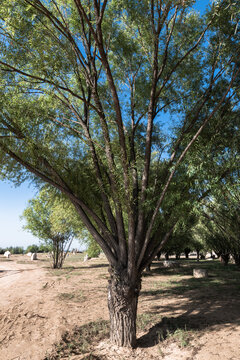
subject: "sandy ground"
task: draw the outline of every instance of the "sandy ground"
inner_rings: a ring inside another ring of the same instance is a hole
[[[32,262],[25,256],[12,256],[9,262],[0,257],[0,360],[41,360],[50,353],[54,344],[59,342],[63,333],[71,330],[76,326],[80,326],[99,319],[108,320],[108,312],[106,299],[107,275],[107,263],[103,259],[91,260],[85,263],[73,257],[69,258],[63,271],[54,271],[49,269],[48,261],[42,254],[42,259]],[[134,350],[117,348],[105,340],[97,344],[94,349],[95,359],[119,360],[127,359],[202,360],[240,360],[240,291],[231,296],[223,291],[218,295],[210,288],[197,290],[195,289],[176,294],[164,292],[165,285],[169,280],[164,276],[158,273],[143,278],[142,291],[139,302],[139,313],[142,320],[138,332],[138,347]],[[175,281],[184,280],[188,281],[190,275],[184,275],[180,277],[175,277]],[[75,355],[67,358],[75,360],[85,359],[80,355]]]

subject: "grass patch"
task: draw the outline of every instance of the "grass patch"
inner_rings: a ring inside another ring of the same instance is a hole
[[[155,324],[156,322],[161,321],[161,316],[160,318],[158,314],[148,313],[142,313],[144,314],[139,314],[138,313],[136,322],[137,330],[138,331],[145,331]]]
[[[91,322],[80,327],[76,327],[72,332],[66,332],[62,337],[60,343],[54,345],[54,349],[51,354],[47,354],[43,360],[55,360],[68,359],[72,355],[81,355],[86,354],[86,357],[84,357],[84,360],[99,359],[92,354],[93,345],[109,336],[109,321],[99,320],[101,321]]]
[[[98,279],[102,279],[106,280],[109,279],[109,275],[104,273],[98,275]]]
[[[181,348],[186,347],[190,345],[190,335],[189,331],[186,330],[188,329],[179,329],[181,328],[177,329],[172,333],[169,333],[167,337],[168,338],[173,339],[179,344]]]
[[[182,320],[175,318],[168,318],[164,317],[162,320],[160,327],[156,330],[157,339],[157,343],[159,343],[165,341],[172,341],[172,340],[178,343],[178,345],[182,348],[189,346],[193,334],[193,330],[188,330],[186,324],[182,318]]]
[[[67,301],[82,302],[86,300],[86,296],[84,296],[82,291],[77,291],[79,292],[71,293],[62,293],[58,294],[58,299],[62,301]]]
[[[53,276],[68,276],[68,278],[75,269],[75,267],[73,266],[67,266],[69,267],[64,267],[61,269],[49,269],[49,274]]]
[[[7,262],[14,261],[12,259],[2,258],[0,258],[0,262]]]
[[[65,263],[72,262],[70,263],[75,262],[82,262],[84,259],[84,253],[78,253],[74,255],[70,253],[69,252],[69,256],[66,257],[65,262]]]

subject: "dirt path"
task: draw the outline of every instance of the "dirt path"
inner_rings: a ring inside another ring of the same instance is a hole
[[[76,276],[68,282],[67,271],[63,277],[58,275],[62,273],[56,270],[57,276],[53,276],[49,271],[45,262],[41,263],[37,261],[32,263],[25,257],[12,257],[11,261],[0,261],[0,360],[10,360],[14,359],[23,360],[39,360],[43,358],[54,343],[60,340],[62,334],[67,330],[71,330],[74,326],[96,320],[96,313],[105,306],[105,310],[101,314],[107,318],[107,311],[105,301],[106,291],[106,281],[102,278],[103,286],[102,292],[104,296],[97,303],[94,293],[93,281],[89,279],[89,273],[84,279],[84,273],[82,270],[81,283],[84,284],[84,293],[87,293],[89,301],[80,301],[88,299],[82,295],[82,291],[79,287],[79,282]],[[67,295],[76,292],[78,296],[72,302]],[[98,288],[98,293],[101,293],[101,288]],[[23,264],[18,262],[26,262]]]
[[[102,260],[92,260],[85,263],[73,257],[67,261],[66,268],[61,271],[49,270],[45,257],[33,263],[25,256],[13,256],[10,261],[4,261],[0,257],[0,360],[42,360],[51,350],[54,343],[58,343],[64,331],[70,331],[76,326],[80,326],[99,319],[108,320],[108,314],[106,297],[107,277],[107,263]],[[94,352],[99,359],[110,360],[148,360],[152,359],[175,360],[240,360],[240,293],[235,291],[232,295],[224,292],[217,293],[211,288],[183,290],[179,287],[180,281],[191,285],[191,278],[188,274],[178,275],[169,277],[157,273],[143,278],[142,291],[139,302],[140,326],[138,332],[138,346],[137,350],[120,349],[115,347],[105,340],[96,345]],[[171,281],[174,286],[171,293],[166,290]],[[72,360],[84,359],[79,355],[68,358]]]
[[[8,360],[13,359],[39,359],[44,356],[46,347],[49,347],[55,340],[56,330],[59,326],[59,313],[54,311],[54,303],[52,297],[46,298],[43,294],[42,288],[46,280],[46,270],[31,264],[18,264],[15,262],[0,262],[0,289],[1,293],[0,304],[0,359]],[[53,331],[49,331],[49,322],[52,323]],[[50,321],[53,316],[55,321]]]

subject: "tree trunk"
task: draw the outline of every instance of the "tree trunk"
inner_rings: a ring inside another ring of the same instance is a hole
[[[146,268],[147,273],[148,272],[151,272],[151,267],[152,263],[150,263]]]
[[[229,264],[228,263],[230,259],[230,254],[228,253],[224,254],[221,254],[221,261],[225,266]]]
[[[232,254],[235,264],[239,267],[240,267],[240,253],[236,253],[236,252]]]
[[[199,261],[200,255],[200,251],[198,250],[196,250],[197,254],[197,261]]]
[[[187,260],[189,257],[189,255],[191,251],[191,249],[187,248],[184,249],[185,257]]]
[[[175,256],[176,260],[180,260],[180,253],[176,253]]]
[[[110,317],[110,338],[111,342],[119,346],[128,347],[136,347],[136,321],[138,298],[140,290],[140,280],[134,284],[129,280],[126,274],[126,270],[116,273],[111,269],[110,271],[111,277],[109,281],[108,290],[108,305]]]

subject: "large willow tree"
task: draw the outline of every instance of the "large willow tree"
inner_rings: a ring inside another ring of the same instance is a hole
[[[27,179],[41,180],[55,187],[70,199],[85,226],[103,250],[109,262],[110,276],[108,294],[112,342],[124,346],[134,346],[136,341],[136,313],[142,273],[173,232],[183,208],[190,205],[195,193],[192,189],[194,182],[182,175],[191,156],[192,145],[196,146],[198,139],[209,126],[212,131],[222,131],[231,111],[238,107],[239,83],[239,31],[238,24],[239,2],[221,0],[213,2],[203,17],[193,10],[193,0],[2,0],[0,6],[0,139],[1,173],[18,183]],[[183,192],[174,200],[174,187]]]

